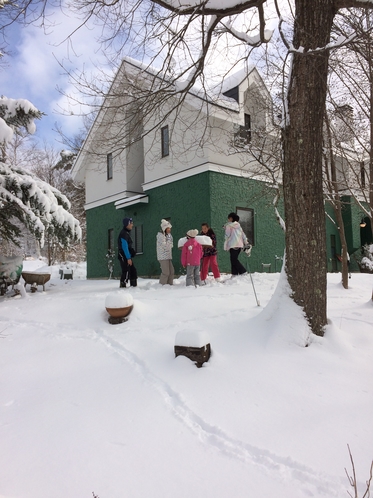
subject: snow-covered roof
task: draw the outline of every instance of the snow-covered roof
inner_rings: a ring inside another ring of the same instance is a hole
[[[207,100],[210,104],[224,107],[231,110],[238,110],[237,102],[235,100],[224,95],[227,91],[238,86],[249,76],[252,71],[256,70],[255,65],[245,65],[240,69],[225,76],[222,81],[216,83],[210,82],[209,87],[209,92],[206,91],[206,87],[202,88],[195,84],[188,92],[189,94],[204,100]],[[134,59],[130,57],[123,57],[123,63],[131,65],[158,78],[171,81],[170,75],[167,74],[163,71],[143,62]],[[176,90],[183,87],[187,80],[178,79],[176,83]]]
[[[206,102],[211,105],[219,107],[235,113],[239,113],[239,104],[235,99],[225,96],[225,92],[241,84],[254,71],[258,72],[254,65],[246,65],[235,72],[230,73],[221,81],[214,84],[211,81],[207,93],[206,88],[199,87],[195,84],[188,92],[189,95],[198,99]],[[172,82],[171,75],[160,69],[154,67],[148,62],[141,61],[125,56],[122,61],[122,65],[117,72],[111,86],[113,87],[126,69],[125,66],[132,66],[137,71],[146,73],[161,80]],[[74,179],[77,177],[82,165],[82,155],[85,145],[89,143],[89,139],[92,132],[99,122],[100,113],[98,113],[82,148],[79,152],[71,172]],[[175,91],[184,87],[187,80],[182,80],[178,79],[175,85]],[[189,102],[192,105],[196,105],[200,108],[198,101],[194,102],[191,98]]]
[[[224,93],[235,87],[239,86],[248,76],[255,68],[252,64],[247,67],[243,67],[239,70],[231,74],[228,74],[223,80],[221,88],[221,92]]]

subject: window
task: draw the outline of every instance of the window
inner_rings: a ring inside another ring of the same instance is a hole
[[[251,117],[249,114],[245,114],[244,117],[245,125],[244,125],[246,137],[246,141],[249,142],[251,141]]]
[[[162,153],[162,157],[165,157],[169,155],[169,130],[168,125],[166,126],[161,128],[161,139]]]
[[[115,229],[112,228],[108,229],[108,250],[114,250],[114,230]]]
[[[245,113],[244,118],[244,126],[239,126],[238,130],[235,134],[234,141],[236,146],[238,147],[242,147],[247,144],[251,141],[251,117],[250,115]]]
[[[112,153],[108,153],[110,154],[107,154],[107,180],[109,180],[113,178],[113,160]]]
[[[360,164],[360,168],[361,184],[361,188],[365,188],[366,186],[366,180],[365,169],[364,162],[361,162]]]
[[[132,241],[133,239],[134,248],[137,254],[142,254],[143,252],[143,227],[142,225],[138,225],[133,227],[131,235]]]
[[[237,86],[223,93],[223,95],[228,96],[226,97],[231,98],[235,100],[236,100],[237,103],[239,103],[239,87]]]
[[[332,268],[332,272],[336,272],[338,271],[337,260],[336,241],[336,236],[333,234],[330,235],[331,251],[331,258]]]
[[[239,222],[250,243],[255,246],[254,233],[254,210],[246,208],[236,208],[236,213],[240,218]]]

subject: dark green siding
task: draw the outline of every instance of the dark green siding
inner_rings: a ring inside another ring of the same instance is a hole
[[[180,251],[177,247],[177,241],[190,229],[200,229],[202,221],[209,223],[216,233],[218,242],[218,261],[221,272],[230,272],[229,255],[223,250],[224,232],[222,226],[227,220],[228,213],[236,210],[237,207],[254,209],[255,237],[251,258],[241,255],[242,263],[249,263],[251,271],[262,271],[262,263],[272,263],[271,271],[280,270],[281,261],[274,258],[283,256],[284,248],[284,235],[276,219],[272,203],[274,194],[264,183],[240,177],[234,177],[219,173],[207,172],[147,191],[149,204],[137,204],[124,209],[116,210],[113,203],[87,211],[87,278],[100,278],[109,277],[105,257],[108,247],[108,230],[113,227],[116,241],[124,217],[133,217],[135,225],[143,225],[143,239],[144,253],[136,256],[135,263],[140,276],[152,276],[159,275],[159,265],[156,258],[156,235],[160,228],[160,219],[169,217],[173,226],[172,232],[174,239],[173,261],[176,273],[182,273],[180,262]],[[120,269],[116,259],[114,275],[119,277]]]
[[[223,271],[230,272],[229,254],[223,251],[224,231],[221,226],[227,222],[227,215],[238,208],[249,208],[254,210],[254,237],[252,253],[250,259],[243,255],[239,256],[243,264],[248,263],[251,271],[262,271],[262,263],[271,265],[271,271],[280,271],[283,259],[275,259],[284,257],[284,234],[276,218],[273,203],[275,191],[266,184],[255,180],[215,173],[209,173],[210,177],[211,203],[211,223],[218,237],[219,257],[219,264]]]
[[[160,219],[169,217],[173,226],[172,233],[174,238],[173,261],[177,275],[184,272],[180,264],[180,251],[177,247],[177,242],[189,229],[200,228],[202,222],[208,222],[217,235],[219,268],[223,272],[230,272],[229,254],[223,250],[224,234],[223,226],[227,221],[227,214],[239,208],[249,208],[254,210],[254,237],[252,254],[249,259],[243,253],[240,257],[243,264],[248,264],[252,272],[263,271],[262,264],[271,264],[271,271],[280,270],[284,251],[284,235],[276,219],[273,204],[275,193],[266,183],[240,177],[236,177],[214,172],[206,172],[147,191],[149,203],[137,204],[125,209],[116,210],[113,203],[92,209],[87,211],[87,278],[107,278],[109,274],[107,267],[108,230],[113,227],[116,241],[124,217],[133,217],[135,225],[143,225],[143,253],[136,256],[135,263],[140,276],[159,276],[159,265],[156,258],[156,235],[160,228]],[[351,270],[357,269],[353,255],[354,251],[360,250],[360,226],[361,212],[351,198],[345,195],[343,212],[348,248],[351,258]],[[326,219],[328,271],[340,271],[340,264],[335,257],[341,253],[338,229],[327,215]],[[118,277],[120,273],[119,263],[115,257],[114,276]],[[326,208],[328,214],[334,219],[333,209],[327,203]],[[336,246],[332,250],[332,239]],[[301,245],[309,242],[300,240]],[[283,216],[281,205],[279,209]]]
[[[351,271],[359,271],[359,270],[354,253],[360,254],[361,245],[360,228],[359,224],[362,217],[362,212],[356,203],[353,197],[348,195],[341,197],[342,207],[342,214],[347,246],[350,257],[350,267]],[[327,247],[328,271],[341,271],[341,263],[337,260],[337,265],[333,264],[333,254],[331,241],[333,236],[336,242],[336,254],[340,256],[341,254],[341,244],[339,235],[339,231],[336,225],[330,218],[335,219],[334,211],[330,204],[326,202],[326,212],[329,216],[326,217]]]

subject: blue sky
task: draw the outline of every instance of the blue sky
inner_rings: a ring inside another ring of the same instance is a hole
[[[65,40],[77,25],[77,20],[60,11],[54,14],[54,26],[49,28],[47,34],[42,28],[33,26],[22,27],[16,24],[6,31],[11,55],[6,57],[6,65],[0,69],[1,74],[0,83],[0,94],[10,98],[22,98],[31,101],[38,109],[46,114],[37,124],[36,138],[41,142],[53,143],[58,148],[60,139],[58,133],[54,131],[57,122],[66,135],[74,135],[82,127],[81,110],[78,106],[74,106],[58,91],[58,87],[71,94],[74,90],[59,62],[69,67],[80,69],[84,67],[87,72],[94,70],[94,65],[99,62],[98,47],[95,40],[95,29],[82,28],[73,37],[73,46]]]
[[[78,73],[84,68],[86,74],[95,73],[97,64],[107,72],[106,60],[100,51],[100,47],[96,39],[102,36],[102,29],[97,25],[85,26],[74,32],[80,23],[76,16],[66,9],[56,9],[53,15],[47,11],[47,19],[51,23],[46,30],[40,27],[30,25],[26,27],[15,25],[7,29],[7,34],[10,44],[12,55],[6,58],[7,67],[0,69],[1,74],[0,83],[0,94],[10,98],[21,98],[29,100],[41,111],[46,114],[37,124],[37,130],[35,136],[40,142],[54,143],[57,147],[61,146],[59,134],[55,131],[56,123],[61,127],[65,135],[72,136],[82,128],[81,109],[78,105],[73,105],[59,92],[58,88],[69,94],[76,92],[60,64],[70,69],[76,69]],[[226,72],[225,58],[236,60],[236,48],[232,47],[219,62],[223,72]],[[130,43],[127,50],[128,54],[137,58]],[[66,39],[73,32],[72,40]],[[216,71],[215,61],[213,61],[213,70]],[[232,61],[227,65],[231,67]]]

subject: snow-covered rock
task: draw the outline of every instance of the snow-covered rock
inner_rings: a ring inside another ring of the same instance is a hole
[[[189,347],[200,348],[210,343],[210,339],[206,331],[200,330],[201,331],[195,330],[182,330],[177,333],[175,339],[175,346],[182,346]]]

